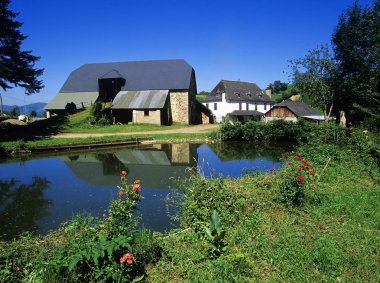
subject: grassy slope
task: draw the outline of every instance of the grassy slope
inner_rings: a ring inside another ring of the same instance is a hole
[[[195,233],[182,233],[163,239],[164,257],[149,272],[150,282],[180,282],[185,278],[191,282],[332,282],[336,281],[349,282],[380,282],[380,211],[379,207],[380,197],[380,187],[378,182],[370,176],[377,171],[369,172],[363,162],[354,158],[347,152],[340,155],[329,163],[318,184],[316,193],[321,203],[308,203],[302,207],[289,209],[276,201],[279,173],[254,177],[247,177],[229,182],[231,198],[238,200],[234,204],[241,203],[242,209],[236,209],[231,218],[237,217],[238,221],[225,225],[227,250],[221,257],[213,260],[207,257],[207,248],[205,241],[199,240]],[[329,156],[325,155],[316,162],[318,173],[322,172]],[[208,202],[223,212],[229,205],[225,197],[221,203]],[[192,213],[196,214],[198,210],[208,210],[208,205],[203,204],[192,206]],[[312,157],[313,148],[304,148],[304,155]],[[213,196],[214,202],[219,198]]]
[[[67,125],[63,128],[63,132],[70,133],[105,133],[128,132],[151,131],[173,129],[177,129],[181,128],[188,127],[187,125],[173,125],[169,126],[149,125],[126,124],[116,125],[100,126],[94,125],[90,125],[88,122],[90,118],[90,108],[70,116]]]

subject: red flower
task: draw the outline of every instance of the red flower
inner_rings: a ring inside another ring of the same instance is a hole
[[[129,264],[133,264],[134,260],[134,257],[132,253],[127,253],[123,255],[120,259],[120,263],[128,262],[126,263]]]
[[[305,181],[304,177],[300,175],[298,176],[297,176],[296,180],[297,182],[301,182]]]
[[[121,197],[125,194],[124,193],[123,191],[119,191],[118,193],[119,197]]]
[[[127,172],[128,171],[125,170],[121,171],[121,175],[124,176],[128,175],[127,174]]]
[[[311,176],[315,176],[316,172],[314,171],[313,170],[310,174]]]
[[[301,156],[301,154],[297,152],[293,155],[300,158]]]
[[[140,184],[141,183],[140,180],[136,180],[135,179],[134,184]]]
[[[284,151],[283,156],[288,156],[289,154],[289,152],[285,152]]]
[[[269,169],[269,173],[272,173],[276,170],[274,166],[273,166]]]
[[[299,166],[297,169],[298,173],[299,172],[303,170],[303,167]]]
[[[135,183],[131,185],[133,190],[135,190],[137,192],[141,191],[140,190],[140,184],[139,183]]]
[[[307,160],[302,160],[301,162],[305,165],[309,165],[309,161]]]

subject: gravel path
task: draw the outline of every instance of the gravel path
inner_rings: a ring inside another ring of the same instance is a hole
[[[76,138],[74,137],[81,138],[91,137],[112,136],[127,136],[143,134],[149,135],[152,134],[161,134],[184,133],[203,133],[212,131],[217,129],[220,126],[216,124],[200,124],[202,125],[197,125],[184,128],[156,131],[131,132],[104,133],[62,133],[52,136],[54,138]]]

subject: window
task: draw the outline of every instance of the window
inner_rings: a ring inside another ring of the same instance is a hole
[[[217,110],[217,103],[214,103],[214,110]]]
[[[239,110],[242,110],[242,104],[243,103],[239,102]]]
[[[144,110],[144,116],[149,116],[149,110]]]
[[[267,103],[264,103],[264,110],[267,110]]]

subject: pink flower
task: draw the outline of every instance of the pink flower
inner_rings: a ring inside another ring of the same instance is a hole
[[[123,255],[120,259],[120,263],[128,262],[126,263],[129,264],[133,264],[134,260],[134,257],[132,253],[127,253]]]
[[[128,171],[125,170],[121,171],[121,175],[124,176],[128,175],[127,174],[127,172]]]
[[[137,192],[141,191],[140,190],[140,184],[139,183],[135,183],[131,185],[133,190],[135,190]]]

